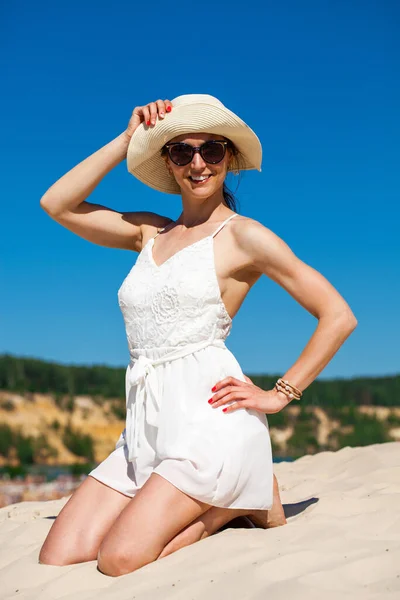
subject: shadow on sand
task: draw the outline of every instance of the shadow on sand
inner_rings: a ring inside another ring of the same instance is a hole
[[[306,510],[310,506],[318,502],[319,498],[313,497],[312,498],[302,501],[295,503],[287,504],[283,504],[284,511],[286,519],[297,515]],[[244,516],[233,518],[230,522],[229,522],[220,528],[216,533],[221,532],[229,528],[256,528],[257,526],[248,518]],[[45,519],[55,520],[57,516],[46,516]]]
[[[289,504],[283,504],[284,511],[286,519],[293,517],[303,512],[310,506],[318,502],[320,498],[312,497],[312,498],[298,502]],[[232,528],[258,528],[249,518],[245,516],[241,516],[233,519],[229,522],[220,528],[216,533],[221,532],[227,529]]]

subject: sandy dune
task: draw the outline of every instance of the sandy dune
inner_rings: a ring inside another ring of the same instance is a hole
[[[345,448],[337,452],[325,452],[312,456],[306,456],[292,463],[279,463],[275,468],[288,521],[286,526],[268,530],[230,528],[144,567],[136,572],[117,578],[106,577],[96,570],[96,561],[61,568],[38,564],[39,549],[53,521],[49,517],[56,516],[67,499],[44,502],[25,502],[0,509],[0,598],[55,600],[151,600],[155,599],[204,600],[286,600],[399,599],[400,595],[400,443],[392,442],[360,448]]]

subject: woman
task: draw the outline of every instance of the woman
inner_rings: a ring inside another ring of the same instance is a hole
[[[224,182],[228,170],[261,169],[261,145],[255,133],[237,116],[211,95],[188,95],[135,108],[126,131],[64,175],[44,194],[40,205],[58,222],[93,243],[140,252],[137,261],[118,291],[119,303],[124,317],[131,360],[126,372],[127,421],[115,450],[88,476],[60,512],[41,550],[38,561],[48,564],[68,564],[97,559],[98,569],[111,577],[125,574],[211,534],[236,516],[247,515],[258,525],[268,527],[268,511],[272,508],[272,526],[285,523],[277,486],[273,478],[271,448],[266,414],[278,412],[294,399],[300,399],[303,390],[316,378],[358,323],[346,302],[322,275],[296,257],[284,241],[255,220],[237,214]],[[262,390],[245,377],[235,357],[224,344],[234,317],[250,288],[264,274],[274,279],[318,320],[318,327],[299,358],[272,390]],[[84,201],[104,176],[127,156],[128,171],[153,189],[182,195],[182,212],[177,221],[149,212],[119,212]]]

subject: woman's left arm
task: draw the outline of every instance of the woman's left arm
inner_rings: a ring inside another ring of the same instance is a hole
[[[309,386],[329,362],[357,325],[357,320],[346,301],[321,273],[299,259],[282,239],[260,223],[248,218],[233,230],[238,245],[255,270],[266,275],[285,289],[297,302],[318,319],[317,327],[304,349],[295,363],[282,375],[282,379],[287,380],[302,391]],[[218,382],[213,391],[215,391],[213,407],[235,400],[240,400],[240,388],[246,388],[246,397],[236,406],[228,407],[227,412],[241,407],[256,408],[256,403],[263,412],[277,412],[290,401],[284,393],[273,390],[266,392],[249,383],[245,384],[237,379],[229,377]]]

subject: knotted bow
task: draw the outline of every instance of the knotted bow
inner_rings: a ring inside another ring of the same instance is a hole
[[[146,422],[153,426],[157,426],[158,420],[159,404],[158,397],[158,382],[157,377],[152,360],[140,354],[130,371],[129,377],[129,382],[132,387],[137,386],[135,397],[135,402],[130,402],[130,397],[133,392],[132,389],[128,395],[126,425],[126,437],[128,449],[128,454],[129,462],[138,457],[138,439],[141,429],[140,424],[142,420],[142,415],[145,404],[146,406]]]
[[[151,359],[143,355],[139,355],[130,369],[128,380],[131,386],[127,398],[126,433],[126,441],[128,449],[128,459],[131,461],[137,458],[139,449],[138,439],[142,432],[142,414],[145,406],[146,417],[146,421],[149,425],[157,426],[160,403],[158,397],[158,380],[156,371],[153,366],[164,363],[169,361],[178,359],[210,346],[214,346],[226,349],[225,343],[222,339],[214,338],[212,339],[176,348],[171,352],[160,358],[156,359]],[[137,385],[136,394],[131,389]],[[133,403],[132,396],[136,399]]]

